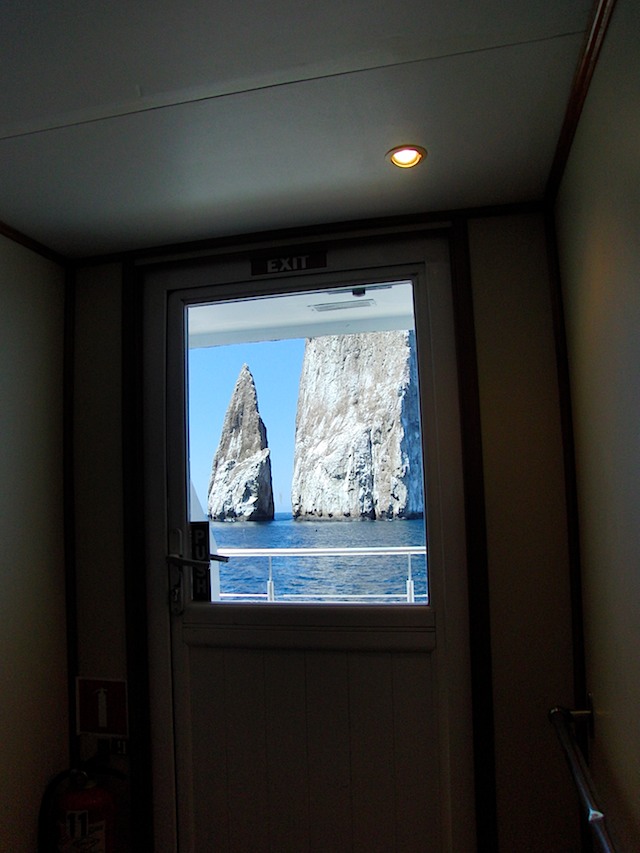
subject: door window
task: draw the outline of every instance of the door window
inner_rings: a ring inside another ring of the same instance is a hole
[[[190,305],[186,307],[190,519],[209,519],[212,550],[229,560],[211,562],[213,601],[396,603],[428,602],[421,428],[412,281],[354,284],[350,287]]]

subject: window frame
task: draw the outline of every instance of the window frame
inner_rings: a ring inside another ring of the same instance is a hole
[[[186,553],[188,536],[184,526],[189,516],[187,393],[188,379],[185,352],[188,345],[187,307],[205,302],[244,299],[253,296],[267,296],[326,290],[354,286],[354,270],[310,272],[302,277],[299,273],[267,278],[255,283],[240,275],[234,280],[169,291],[167,302],[167,427],[168,435],[184,435],[184,454],[178,442],[168,441],[167,451],[170,491],[178,497],[178,504],[169,506],[168,532],[179,530]],[[257,645],[267,641],[258,625],[273,630],[285,619],[291,631],[296,623],[300,632],[300,642],[313,642],[316,649],[335,630],[349,631],[351,624],[363,631],[363,611],[369,611],[367,626],[374,633],[387,622],[389,627],[414,632],[414,646],[418,637],[431,646],[435,618],[423,611],[430,609],[431,603],[337,604],[306,602],[261,602],[258,607],[265,612],[258,617],[253,612],[254,604],[231,602],[190,602],[190,568],[184,572],[184,609],[202,624],[225,626],[231,632],[229,639],[237,634],[239,641],[246,642],[250,636]],[[372,284],[388,281],[411,281],[413,285],[421,419],[423,425],[425,405],[432,405],[428,383],[421,379],[420,351],[425,348],[425,341],[420,342],[422,328],[424,338],[430,327],[428,303],[421,305],[418,293],[427,291],[426,272],[419,263],[389,265],[370,269],[366,281]],[[425,538],[429,552],[429,463],[426,454],[433,441],[426,436],[422,425],[423,486]],[[331,624],[325,616],[313,618],[324,626],[315,630],[313,637],[303,630],[309,619],[309,609],[323,608],[334,617]],[[224,608],[229,613],[215,614],[216,607]],[[219,278],[228,274],[224,266],[218,273]],[[231,625],[245,628],[245,633],[232,629]],[[390,639],[384,632],[378,635],[380,640]],[[418,310],[422,311],[422,323],[418,318]],[[405,615],[392,614],[396,609]]]

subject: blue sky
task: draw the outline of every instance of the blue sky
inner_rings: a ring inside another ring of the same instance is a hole
[[[189,421],[191,478],[206,513],[207,491],[212,461],[219,442],[222,425],[234,386],[243,364],[247,363],[255,381],[260,414],[266,426],[268,442],[271,452],[275,512],[291,512],[290,492],[293,464],[295,421],[299,381],[304,349],[304,338],[194,349],[189,351]]]

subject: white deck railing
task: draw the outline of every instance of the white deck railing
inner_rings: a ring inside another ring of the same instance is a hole
[[[399,601],[411,603],[428,600],[428,592],[416,594],[412,568],[412,557],[426,557],[426,546],[373,546],[367,547],[325,548],[319,547],[265,548],[255,548],[223,547],[218,549],[218,554],[227,557],[231,560],[239,558],[268,558],[268,576],[266,580],[266,591],[262,593],[220,592],[220,600],[263,600],[271,602],[277,601],[317,601],[354,602],[372,600]],[[287,593],[276,595],[273,573],[273,559],[277,557],[344,557],[347,556],[407,556],[406,591],[397,593],[334,594],[330,593]]]

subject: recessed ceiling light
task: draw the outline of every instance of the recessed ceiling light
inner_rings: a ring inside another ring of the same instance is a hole
[[[386,155],[386,159],[393,164],[401,168],[412,168],[419,164],[427,155],[426,149],[420,146],[410,145],[404,145],[392,148]]]

